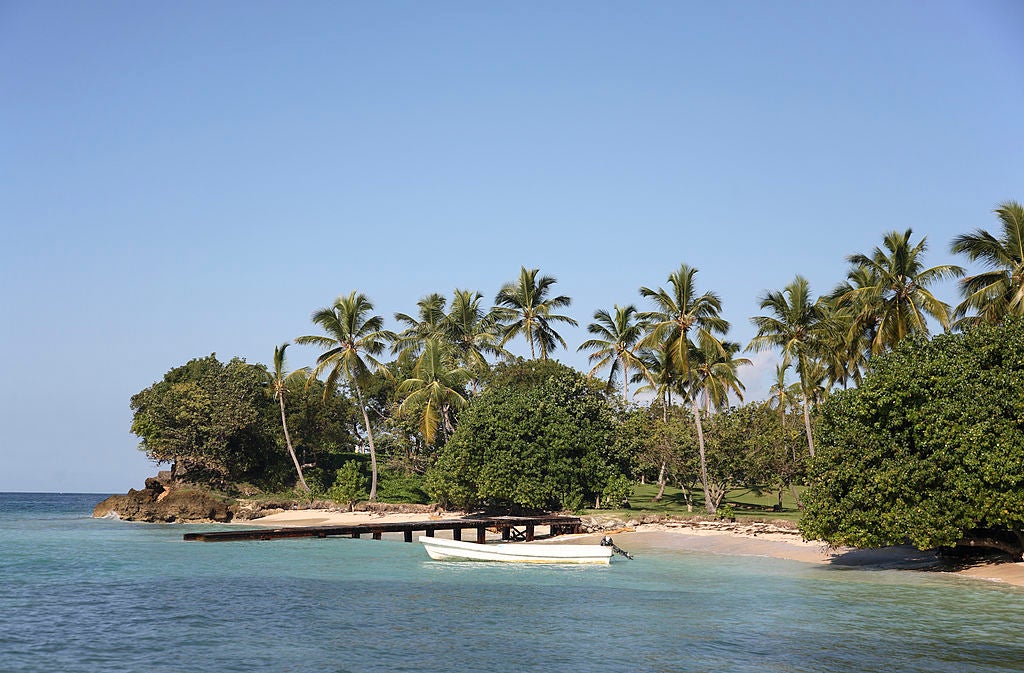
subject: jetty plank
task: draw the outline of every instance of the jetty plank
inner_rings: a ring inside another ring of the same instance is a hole
[[[415,531],[423,531],[426,536],[433,537],[437,530],[451,530],[454,539],[461,540],[463,529],[476,529],[476,542],[484,543],[487,529],[497,529],[505,540],[517,527],[526,529],[526,539],[532,540],[536,526],[549,526],[552,535],[579,532],[582,526],[579,517],[552,515],[533,517],[477,517],[458,519],[384,523],[380,522],[334,526],[324,526],[265,528],[188,533],[183,536],[184,541],[200,541],[204,542],[270,540],[296,538],[323,538],[335,536],[346,536],[357,538],[368,533],[374,539],[380,540],[383,533],[402,533],[405,542],[413,542]]]

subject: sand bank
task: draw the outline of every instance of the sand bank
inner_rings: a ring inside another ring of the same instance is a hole
[[[796,531],[769,525],[723,525],[716,522],[667,522],[655,524],[645,524],[616,531],[559,537],[553,540],[566,543],[594,543],[606,534],[611,534],[618,545],[628,551],[641,553],[646,549],[660,549],[732,555],[769,557],[803,562],[856,567],[916,570],[935,567],[940,563],[935,554],[903,546],[872,549],[833,548],[819,541],[804,541]],[[457,519],[464,515],[458,512],[443,512],[435,514],[405,513],[346,512],[323,510],[292,510],[240,523],[273,527],[298,526],[322,526],[420,521],[427,519]],[[961,576],[998,582],[1024,587],[1024,563],[982,564],[955,572]]]

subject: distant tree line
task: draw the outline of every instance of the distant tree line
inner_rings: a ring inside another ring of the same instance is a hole
[[[829,462],[851,445],[835,439],[852,420],[838,413],[896,367],[906,366],[907,385],[917,374],[896,353],[928,343],[931,323],[964,339],[976,328],[995,326],[989,338],[999,341],[1006,318],[1024,313],[1024,207],[1011,200],[996,208],[1000,228],[995,234],[981,229],[955,238],[950,250],[985,268],[972,276],[959,265],[926,266],[926,238],[915,240],[911,230],[888,232],[873,251],[849,255],[847,275],[829,292],[816,296],[803,276],[758,297],[762,314],[751,318],[757,333],[748,345],[731,342],[720,296],[698,286],[698,270],[683,263],[661,286],[638,289],[645,306],[628,304],[595,311],[580,350],[588,353],[592,367],[586,377],[551,362],[551,355],[568,346],[557,329],[577,321],[564,313],[572,298],[554,293],[557,279],[525,267],[485,305],[483,293],[465,290],[423,296],[413,313],[395,313],[398,330],[388,330],[367,295],[353,291],[311,315],[318,332],[294,339],[321,352],[310,371],[286,372],[283,345],[276,348],[272,369],[233,360],[224,366],[211,357],[192,361],[133,398],[134,429],[150,457],[192,474],[201,472],[228,482],[244,479],[314,491],[336,487],[359,493],[351,466],[339,483],[338,470],[350,460],[369,481],[368,499],[379,498],[381,470],[430,497],[462,506],[569,508],[597,504],[618,506],[637,480],[677,484],[709,513],[715,513],[727,489],[742,484],[800,497],[800,486],[810,483],[808,531],[832,540],[855,539],[819,522],[822,515],[838,505],[838,491],[821,490]],[[741,352],[775,350],[781,359],[768,401],[745,404],[739,370],[750,363]],[[962,301],[954,307],[932,295],[931,286],[958,277]],[[886,410],[870,406],[859,418],[863,428],[878,427]],[[506,348],[517,338],[529,345],[530,359],[516,359]],[[954,535],[915,537],[905,538],[955,544]],[[895,450],[894,437],[877,438],[879,452]],[[896,505],[880,499],[878,507],[895,512]],[[871,463],[857,474],[874,479]]]

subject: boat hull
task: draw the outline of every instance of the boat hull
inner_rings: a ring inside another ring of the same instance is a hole
[[[431,559],[445,561],[481,561],[546,564],[601,564],[606,565],[610,563],[612,552],[611,548],[598,545],[569,545],[518,543],[482,544],[420,536],[419,540],[424,546]]]

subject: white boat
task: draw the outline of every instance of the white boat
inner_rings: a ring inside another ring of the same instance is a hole
[[[466,561],[488,561],[549,564],[609,564],[614,550],[610,546],[574,544],[513,543],[483,544],[431,537],[421,536],[417,540],[422,543],[431,559],[437,560]]]

